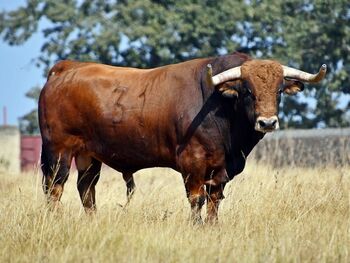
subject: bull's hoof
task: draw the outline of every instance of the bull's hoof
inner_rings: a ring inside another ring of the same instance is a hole
[[[92,216],[96,214],[96,207],[84,207],[85,213],[90,216]]]
[[[54,212],[61,212],[63,210],[63,206],[61,202],[59,201],[54,201],[50,199],[48,199],[47,203],[47,207],[49,211]]]
[[[205,219],[205,223],[209,225],[217,225],[218,223],[218,218],[216,217],[208,217]]]
[[[195,226],[199,226],[204,225],[204,223],[201,217],[192,217],[191,220],[193,225]]]

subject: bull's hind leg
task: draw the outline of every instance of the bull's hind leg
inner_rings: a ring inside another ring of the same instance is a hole
[[[86,212],[92,212],[96,210],[95,191],[95,186],[99,180],[101,167],[102,163],[99,161],[87,155],[79,154],[75,159],[78,172],[78,177],[77,186],[80,196],[83,205]]]
[[[64,185],[68,178],[71,161],[72,158],[70,152],[63,152],[57,153],[51,149],[50,145],[44,143],[42,147],[41,160],[41,166],[43,174],[43,188],[44,192],[47,196],[49,203],[53,205],[53,207],[57,207],[63,193]]]
[[[135,191],[135,185],[133,176],[133,172],[123,172],[123,178],[126,184],[127,190],[126,194],[127,196],[127,203],[129,203]]]

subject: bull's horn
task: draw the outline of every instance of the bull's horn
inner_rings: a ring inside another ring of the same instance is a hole
[[[207,80],[208,84],[213,85],[214,85],[213,83],[212,76],[213,78],[212,73],[212,66],[211,64],[207,64]]]
[[[212,76],[212,68],[210,64],[207,65],[208,79],[210,76],[211,80],[211,83],[215,86],[229,80],[238,79],[241,77],[241,69],[240,65],[239,67],[232,68],[216,75],[214,76]]]
[[[311,74],[297,69],[285,66],[281,66],[283,67],[283,73],[284,77],[295,79],[306,82],[316,83],[322,80],[325,76],[327,69],[327,68],[326,64],[323,64],[320,68],[319,72],[315,74]]]

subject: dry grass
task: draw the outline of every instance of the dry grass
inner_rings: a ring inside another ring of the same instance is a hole
[[[221,205],[219,224],[211,226],[194,226],[188,221],[189,209],[181,177],[173,171],[166,169],[157,169],[141,171],[135,178],[138,188],[130,205],[124,209],[118,204],[125,204],[125,187],[120,175],[110,170],[104,170],[97,188],[98,213],[94,216],[86,216],[81,207],[76,186],[76,174],[71,174],[65,190],[62,202],[63,208],[53,213],[46,208],[38,173],[14,175],[0,174],[0,262],[306,262],[350,262],[350,256],[350,176],[348,168],[294,169],[277,170],[260,165],[250,164],[242,175],[236,177],[225,189],[226,198]]]

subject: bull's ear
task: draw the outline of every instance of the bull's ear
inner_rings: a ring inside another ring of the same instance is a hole
[[[239,94],[237,89],[236,86],[238,85],[238,81],[228,81],[218,85],[217,87],[219,91],[224,97],[231,98],[238,98]]]
[[[282,89],[283,89],[283,93],[290,95],[294,95],[304,90],[304,84],[302,82],[295,80],[289,80],[285,79]]]

